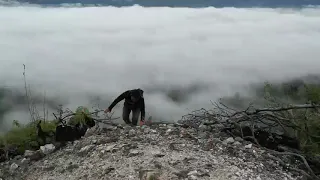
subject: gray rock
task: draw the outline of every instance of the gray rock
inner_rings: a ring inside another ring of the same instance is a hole
[[[70,171],[70,172],[74,170],[75,169],[79,168],[79,165],[77,164],[69,164],[66,168],[66,170]]]
[[[87,155],[93,148],[94,150],[95,145],[88,145],[84,147],[79,150],[78,155],[83,156]]]
[[[92,144],[97,144],[98,142],[98,140],[94,139],[96,140],[92,140]]]
[[[191,180],[197,180],[198,179],[197,176],[193,175],[190,175],[189,178]]]
[[[151,129],[151,133],[157,133],[157,131],[153,129]]]
[[[19,166],[15,163],[12,163],[9,170],[11,173],[14,173],[16,169],[18,169]]]
[[[190,171],[187,175],[189,176],[193,175],[197,175],[198,174],[197,170],[192,170],[194,171]]]
[[[215,124],[211,125],[211,128],[214,129],[219,130],[224,128],[226,127],[222,124]]]
[[[133,136],[136,135],[136,131],[134,129],[130,129],[132,130],[129,130],[128,134],[129,136]]]
[[[160,172],[158,170],[154,169],[143,169],[139,171],[139,176],[140,180],[158,180],[160,175]]]
[[[209,133],[205,131],[203,132],[199,132],[198,137],[201,139],[205,139],[209,138]]]
[[[109,145],[105,148],[106,152],[114,152],[114,150],[116,146],[116,144],[111,144],[113,145]]]
[[[55,166],[51,164],[49,164],[42,166],[41,170],[42,169],[44,171],[51,171],[55,169]]]
[[[152,151],[153,156],[156,157],[164,157],[165,155],[165,154],[158,150],[154,151]]]
[[[143,153],[138,150],[130,150],[129,154],[127,155],[130,157],[137,156]]]
[[[95,126],[96,127],[93,127],[87,130],[84,136],[84,137],[88,137],[92,136],[99,131],[99,127]]]
[[[24,157],[28,157],[32,156],[35,152],[36,151],[26,150],[25,149],[24,156]]]
[[[232,138],[234,137],[230,137],[228,138],[223,141],[224,146],[225,145],[230,144],[235,142],[236,141]]]
[[[116,169],[115,168],[107,166],[104,166],[102,167],[103,171],[103,175],[107,175],[108,174],[112,171]]]
[[[241,137],[237,137],[236,136],[235,141],[242,142],[243,142],[243,139]]]
[[[233,145],[238,146],[242,145],[240,142],[236,141],[233,143]]]
[[[37,161],[41,159],[45,156],[41,151],[41,150],[34,151],[26,150],[24,154],[24,157],[27,158],[28,158],[33,161]]]
[[[199,130],[202,131],[210,131],[211,129],[211,127],[206,125],[201,124],[199,127]]]
[[[144,130],[142,131],[147,134],[151,132],[151,129],[147,127],[144,126],[140,127]]]
[[[173,172],[173,175],[174,173],[177,177],[178,175],[178,178],[184,179],[188,177],[188,175],[189,171],[187,170],[181,170]]]
[[[23,156],[19,155],[13,158],[16,160],[18,160],[22,158],[22,157]]]
[[[40,146],[40,149],[42,153],[46,155],[51,153],[55,150],[55,146],[52,144],[47,144],[43,146]]]
[[[251,149],[252,148],[252,144],[249,144],[244,147],[247,149]]]
[[[211,140],[214,144],[219,143],[222,141],[218,138],[212,138]]]
[[[28,164],[30,161],[31,160],[27,158],[23,158],[21,161],[21,164],[24,165]]]
[[[167,129],[166,134],[167,135],[169,135],[173,132],[171,128],[169,129]]]

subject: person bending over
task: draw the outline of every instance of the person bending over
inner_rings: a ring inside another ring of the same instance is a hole
[[[141,121],[143,124],[145,117],[145,104],[143,94],[144,91],[140,89],[131,89],[133,90],[128,90],[119,95],[104,112],[106,113],[111,112],[112,108],[118,103],[124,99],[126,99],[125,100],[122,113],[122,117],[124,121],[126,124],[130,124],[134,126],[137,126],[140,113],[141,111]],[[131,112],[132,110],[132,121],[129,120],[129,116]]]

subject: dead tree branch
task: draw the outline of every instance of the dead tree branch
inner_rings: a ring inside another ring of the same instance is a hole
[[[320,179],[314,171],[318,169],[312,169],[305,157],[305,154],[300,147],[302,143],[297,140],[299,134],[309,142],[318,142],[312,139],[320,140],[318,133],[310,131],[310,119],[312,116],[315,120],[320,119],[320,115],[319,111],[313,111],[320,109],[320,104],[285,105],[279,105],[275,107],[255,108],[252,103],[248,107],[243,110],[237,110],[232,108],[220,101],[218,102],[211,102],[214,107],[213,110],[200,109],[183,116],[179,122],[190,127],[198,127],[202,124],[220,128],[221,131],[228,129],[228,134],[232,134],[232,136],[240,136],[244,139],[250,140],[258,146],[265,148],[272,154],[293,156],[299,158],[306,168],[307,171],[297,168],[290,167],[290,169],[298,172],[313,179]],[[291,151],[295,148],[299,148],[291,152],[277,152],[282,150],[279,145],[284,146],[280,143],[287,143],[286,145],[291,146],[287,150]],[[310,111],[316,112],[310,115]],[[277,134],[279,130],[283,134]],[[289,138],[284,140],[280,138]]]

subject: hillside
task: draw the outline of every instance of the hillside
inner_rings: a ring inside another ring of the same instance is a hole
[[[111,179],[115,180],[134,179],[160,179],[164,180],[173,179],[201,179],[222,180],[231,179],[235,180],[239,179],[272,180],[288,180],[301,179],[301,174],[284,170],[276,160],[276,156],[272,155],[267,151],[257,147],[250,142],[242,140],[241,138],[230,138],[224,133],[214,133],[216,126],[202,126],[198,131],[192,127],[184,128],[179,124],[154,124],[154,125],[138,127],[122,126],[100,129],[96,127],[89,129],[83,138],[51,152],[53,147],[47,147],[50,149],[44,149],[45,156],[40,155],[42,151],[34,152],[27,151],[24,156],[19,156],[14,159],[1,164],[1,168],[0,177],[5,180],[16,180],[20,179],[29,180],[40,180],[67,179],[71,180],[86,179]]]
[[[235,180],[239,179],[284,180],[315,180],[320,179],[320,128],[319,124],[320,92],[319,83],[292,80],[288,83],[272,84],[267,83],[254,89],[252,94],[256,94],[257,99],[251,100],[237,94],[233,97],[225,98],[212,103],[214,109],[208,110],[203,108],[189,113],[176,123],[154,122],[148,120],[146,125],[134,127],[113,123],[112,113],[101,120],[97,114],[103,110],[91,112],[85,107],[79,106],[74,113],[70,109],[64,110],[61,106],[53,121],[33,117],[32,121],[24,126],[13,120],[13,129],[0,137],[0,179],[6,180],[85,179],[124,179],[151,180],[188,179]],[[70,128],[66,134],[60,129],[66,122]],[[61,143],[64,137],[71,137],[72,141],[65,144]]]

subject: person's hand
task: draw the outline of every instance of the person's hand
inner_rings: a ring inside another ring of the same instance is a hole
[[[106,113],[107,113],[111,112],[109,108],[108,108],[103,111]]]

